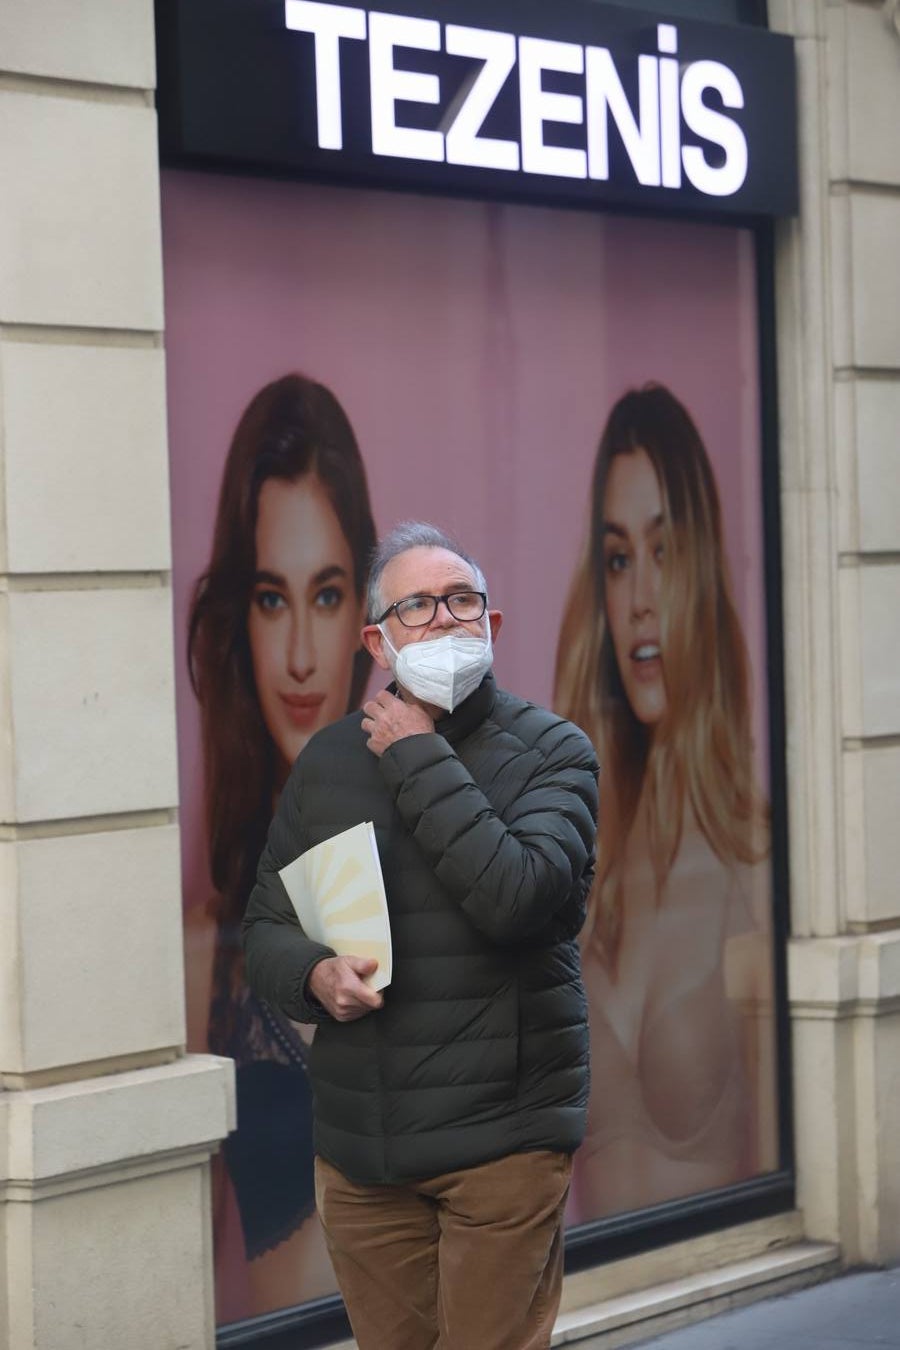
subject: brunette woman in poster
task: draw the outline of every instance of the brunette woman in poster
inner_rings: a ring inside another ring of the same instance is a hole
[[[555,708],[590,734],[601,755],[601,798],[597,878],[583,939],[584,974],[590,1006],[592,1083],[587,1137],[575,1160],[571,1221],[580,1222],[727,1185],[772,1165],[775,1123],[769,1025],[771,965],[767,916],[770,898],[768,807],[755,781],[747,652],[730,589],[716,485],[707,452],[688,412],[666,388],[651,384],[627,394],[611,409],[594,469],[590,531],[568,597],[557,654]]]
[[[253,997],[244,980],[240,939],[241,921],[276,800],[292,763],[314,732],[359,706],[371,660],[360,648],[367,563],[376,538],[365,474],[352,426],[330,390],[304,376],[291,373],[259,390],[239,420],[225,463],[209,566],[195,586],[189,622],[188,651],[192,683],[200,704],[209,864],[215,892],[210,903],[187,917],[188,1011],[194,1044],[236,1061],[238,1130],[223,1145],[225,1169],[216,1199],[218,1292],[228,1300],[227,1320],[296,1303],[337,1289],[314,1209],[311,1095],[305,1069],[307,1048],[299,1028]],[[226,1249],[231,1187],[237,1201],[247,1260],[248,1305],[237,1310],[233,1292],[224,1287],[235,1275],[234,1254]]]

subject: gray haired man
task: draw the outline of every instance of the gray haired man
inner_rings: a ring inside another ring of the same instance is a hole
[[[363,644],[395,681],[362,709],[314,736],[296,761],[281,798],[245,916],[247,975],[256,992],[294,1019],[319,1023],[308,1062],[315,1100],[316,1197],[326,1239],[360,1350],[537,1350],[549,1346],[562,1281],[562,1224],[573,1153],[584,1135],[588,1083],[587,1020],[576,940],[593,874],[598,768],[590,742],[571,723],[497,688],[490,666],[502,615],[488,606],[487,585],[475,561],[441,530],[415,523],[398,527],[382,542],[372,563]],[[372,960],[337,955],[302,932],[277,870],[314,844],[366,819],[375,826],[392,928],[393,977],[383,994],[371,990]]]

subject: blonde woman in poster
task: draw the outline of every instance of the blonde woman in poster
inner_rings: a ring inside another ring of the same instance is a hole
[[[298,1027],[255,998],[245,983],[240,940],[241,919],[278,795],[294,760],[314,732],[359,706],[372,662],[360,646],[367,564],[376,538],[364,468],[351,424],[331,391],[301,374],[289,374],[267,385],[250,401],[237,426],[224,466],[210,564],[196,584],[190,610],[188,648],[191,679],[200,707],[209,866],[216,894],[187,916],[189,1034],[195,1047],[230,1057],[236,1062],[238,1130],[225,1141],[216,1202],[217,1290],[228,1320],[298,1303],[337,1289],[314,1207],[311,1095],[305,1069],[307,1048]],[[235,1199],[247,1265],[242,1272],[233,1239]],[[243,1306],[230,1287],[245,1283]]]
[[[576,1158],[570,1221],[582,1222],[734,1183],[773,1165],[775,1117],[770,1011],[771,971],[768,806],[756,782],[750,715],[749,662],[728,576],[716,483],[706,450],[689,412],[665,387],[649,384],[620,398],[608,416],[594,469],[590,528],[568,597],[557,653],[555,707],[590,735],[601,754],[601,799],[597,878],[583,938],[584,975],[590,1004],[592,1085],[587,1137]]]

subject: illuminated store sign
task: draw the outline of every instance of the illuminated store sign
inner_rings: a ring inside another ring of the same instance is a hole
[[[317,0],[159,0],[160,116],[164,158],[169,161],[489,196],[636,205],[677,210],[788,214],[796,209],[795,75],[791,40],[762,30],[680,21],[584,0],[417,3],[414,11],[390,12]]]

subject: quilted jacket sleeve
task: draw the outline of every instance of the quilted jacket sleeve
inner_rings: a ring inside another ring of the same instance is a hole
[[[536,746],[538,765],[502,819],[449,744],[438,734],[417,735],[395,742],[381,758],[382,773],[394,793],[399,812],[444,888],[455,898],[474,925],[490,939],[500,945],[524,940],[544,928],[573,896],[585,893],[593,868],[597,813],[597,765],[593,747],[581,731],[569,723],[554,719]]]
[[[328,1013],[317,1003],[306,998],[306,983],[313,966],[326,957],[335,955],[333,950],[309,939],[302,929],[277,871],[302,853],[304,841],[300,825],[301,772],[296,766],[283,791],[258,868],[256,883],[249,898],[243,923],[243,936],[247,981],[257,995],[281,1009],[288,1017],[301,1022],[328,1021]]]

